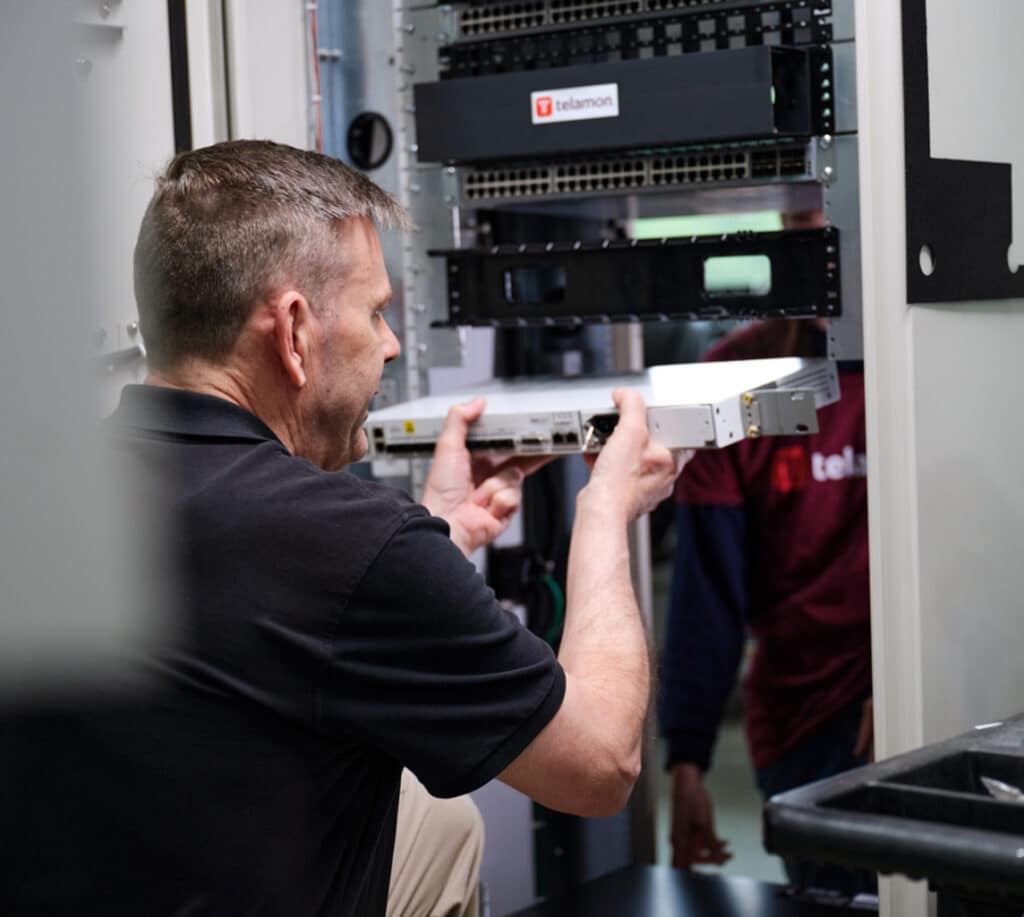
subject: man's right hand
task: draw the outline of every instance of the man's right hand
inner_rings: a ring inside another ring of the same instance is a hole
[[[673,850],[672,865],[677,868],[688,869],[694,865],[707,864],[720,865],[732,858],[727,842],[716,835],[713,822],[713,808],[711,799],[704,785],[702,773],[697,765],[690,763],[678,763],[672,767],[672,820],[671,839]]]
[[[619,412],[619,419],[610,437],[596,456],[584,456],[593,471],[584,492],[599,499],[605,506],[620,506],[630,522],[650,511],[672,494],[675,481],[687,460],[693,455],[693,451],[673,452],[653,442],[648,429],[645,404],[641,395],[632,390],[616,389],[611,396]]]

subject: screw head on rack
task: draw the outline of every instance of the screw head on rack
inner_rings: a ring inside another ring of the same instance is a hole
[[[752,425],[747,428],[747,437],[753,439],[758,439],[761,435],[761,430],[760,426],[756,425]]]

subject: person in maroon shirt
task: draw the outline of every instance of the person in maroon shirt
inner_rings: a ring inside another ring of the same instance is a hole
[[[819,412],[820,432],[809,436],[750,439],[728,449],[699,452],[677,483],[677,544],[666,638],[661,667],[660,719],[673,779],[673,864],[684,869],[698,863],[722,863],[732,855],[714,831],[712,805],[703,783],[727,699],[735,684],[747,630],[756,645],[745,683],[745,728],[759,786],[765,797],[864,763],[870,746],[871,686],[863,364],[839,364],[842,399]],[[705,358],[712,360],[824,355],[825,333],[813,320],[756,323],[722,340]],[[802,863],[786,863],[793,885],[831,889],[850,894],[871,889],[869,877]]]

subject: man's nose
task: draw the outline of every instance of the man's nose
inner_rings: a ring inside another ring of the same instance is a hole
[[[389,325],[386,325],[386,332],[384,346],[384,354],[385,362],[391,362],[399,356],[401,351],[401,346],[397,337]]]

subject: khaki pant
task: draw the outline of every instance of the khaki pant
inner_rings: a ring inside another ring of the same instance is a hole
[[[403,770],[400,791],[396,837],[386,913],[388,917],[476,917],[479,913],[479,869],[483,850],[484,830],[482,819],[474,803],[466,796],[449,799],[437,799],[431,796],[411,772]]]

